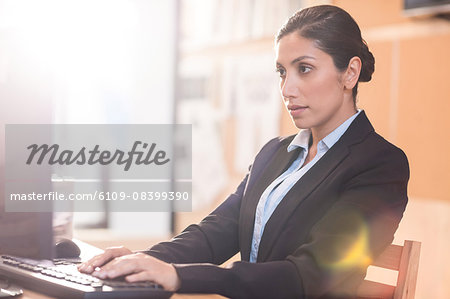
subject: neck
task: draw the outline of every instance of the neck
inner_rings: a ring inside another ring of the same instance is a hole
[[[357,111],[355,107],[354,106],[350,109],[348,109],[344,110],[335,117],[329,121],[324,125],[319,127],[315,127],[311,128],[311,132],[313,140],[311,147],[316,148],[319,141],[326,137],[329,134],[337,128],[349,118],[354,115]]]

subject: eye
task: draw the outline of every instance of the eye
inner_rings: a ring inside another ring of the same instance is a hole
[[[285,69],[281,67],[277,67],[276,70],[277,73],[279,73],[279,75],[281,78],[285,77],[286,73]]]
[[[299,72],[303,74],[309,73],[312,69],[310,66],[304,65],[300,65],[299,68]]]

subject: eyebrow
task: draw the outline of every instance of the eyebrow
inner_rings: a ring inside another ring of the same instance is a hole
[[[291,61],[291,63],[289,64],[293,65],[298,62],[305,59],[311,59],[315,60],[315,58],[311,56],[305,55],[301,56],[300,56]],[[282,64],[277,61],[276,64],[282,66]]]

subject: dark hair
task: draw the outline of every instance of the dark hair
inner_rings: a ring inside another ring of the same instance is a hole
[[[293,32],[297,32],[303,37],[315,41],[317,47],[331,56],[335,65],[338,70],[342,71],[346,69],[351,58],[357,56],[361,59],[362,65],[358,82],[365,82],[370,81],[374,70],[375,58],[369,50],[366,43],[362,38],[360,28],[352,17],[344,10],[338,7],[330,5],[321,5],[307,8],[297,12],[292,16],[288,20],[279,31],[276,38],[277,43],[285,36]],[[356,84],[352,91],[354,100],[356,100],[358,84]]]

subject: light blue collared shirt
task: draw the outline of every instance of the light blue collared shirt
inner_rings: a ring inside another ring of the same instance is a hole
[[[256,262],[261,238],[266,224],[275,209],[287,193],[303,175],[309,171],[314,165],[340,138],[345,132],[353,121],[359,114],[362,110],[358,110],[358,112],[349,118],[337,128],[317,143],[317,153],[313,159],[307,164],[303,166],[309,150],[309,143],[311,132],[309,129],[301,130],[294,138],[286,150],[290,152],[299,147],[302,149],[298,157],[287,170],[272,182],[265,190],[262,194],[256,209],[254,228],[250,258],[250,262]]]

